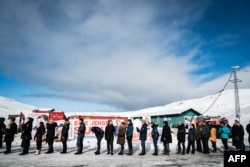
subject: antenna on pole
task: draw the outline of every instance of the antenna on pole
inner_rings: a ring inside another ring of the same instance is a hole
[[[238,82],[241,82],[241,80],[237,79],[237,73],[236,73],[238,68],[240,67],[238,66],[232,66],[231,69],[232,67],[232,72],[234,75],[234,76],[233,80],[229,80],[233,83],[234,83],[235,100],[235,107],[236,119],[237,117],[240,121],[240,105],[239,101],[238,86]]]

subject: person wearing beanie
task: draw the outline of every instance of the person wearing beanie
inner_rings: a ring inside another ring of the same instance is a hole
[[[8,154],[11,153],[11,145],[14,140],[15,135],[17,132],[17,124],[15,122],[15,118],[13,117],[14,118],[10,118],[9,123],[6,127],[5,133],[4,142],[6,142],[6,152],[5,150],[4,154]]]
[[[80,120],[78,131],[77,142],[76,146],[77,144],[77,152],[75,154],[77,155],[82,154],[83,145],[83,141],[85,134],[86,127],[85,126],[83,118],[79,118],[79,122]]]
[[[63,149],[61,153],[62,154],[68,153],[67,152],[67,147],[68,133],[70,125],[70,121],[69,123],[68,119],[65,119],[63,127],[61,133],[61,140],[63,145]]]
[[[132,146],[133,133],[134,129],[133,124],[131,119],[128,119],[127,125],[126,136],[127,141],[128,145],[128,147],[129,151],[128,151],[127,155],[132,155],[133,153],[133,144]]]
[[[18,154],[21,155],[25,155],[29,153],[30,141],[32,138],[32,133],[31,135],[32,130],[33,122],[34,119],[29,117],[27,122],[22,125],[22,129],[21,140],[22,138],[21,146],[23,149],[22,153]]]
[[[169,149],[169,143],[172,143],[171,129],[170,128],[167,121],[164,121],[163,123],[163,127],[161,139],[161,143],[162,141],[163,143],[164,148],[163,155],[169,155],[170,150]]]
[[[35,155],[39,155],[41,152],[42,145],[43,139],[43,137],[45,133],[45,127],[43,122],[40,122],[38,128],[37,126],[36,132],[34,138],[34,139],[36,142],[36,147],[37,149]]]

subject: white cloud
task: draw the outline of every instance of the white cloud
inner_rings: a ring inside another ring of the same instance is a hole
[[[44,96],[54,97],[108,105],[127,110],[135,109],[163,104],[173,101],[206,94],[212,85],[225,81],[223,77],[200,86],[208,74],[198,76],[191,73],[208,65],[199,64],[199,60],[193,62],[199,52],[199,46],[201,42],[198,35],[189,31],[187,27],[201,18],[203,13],[206,9],[204,4],[200,3],[189,5],[172,1],[162,5],[150,4],[150,1],[125,1],[93,1],[76,1],[80,3],[67,3],[67,1],[59,1],[57,5],[44,2],[15,3],[15,7],[8,12],[9,7],[1,12],[9,16],[7,21],[3,19],[8,17],[2,14],[1,22],[6,23],[0,36],[6,36],[6,40],[1,40],[1,61],[0,66],[8,73],[15,76],[29,84],[36,84],[51,88],[53,92],[44,92]],[[217,84],[212,90],[220,89]]]

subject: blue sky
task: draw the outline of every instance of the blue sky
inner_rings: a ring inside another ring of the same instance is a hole
[[[28,0],[12,1],[2,0],[0,6],[0,96],[11,98],[21,102],[43,108],[53,108],[66,111],[128,111],[161,105],[165,105],[174,101],[200,97],[212,94],[222,89],[228,79],[232,66],[239,65],[238,77],[244,82],[239,83],[239,88],[250,88],[250,82],[250,53],[249,49],[250,29],[250,2],[241,0],[237,1],[229,0],[225,1],[171,0],[135,0],[116,0],[103,1],[99,0],[66,1],[46,0],[42,1]],[[229,84],[227,88],[233,88],[233,84]]]

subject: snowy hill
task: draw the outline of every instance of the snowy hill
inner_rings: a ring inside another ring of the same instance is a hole
[[[204,113],[213,102],[218,97],[218,93],[213,95],[206,96],[201,98],[186,100],[176,102],[168,104],[164,106],[160,106],[149,108],[134,111],[110,113],[110,112],[97,112],[83,113],[90,115],[118,115],[130,117],[139,116],[148,116],[162,114],[166,114],[182,112],[188,109],[192,108],[202,114],[212,116],[218,116],[218,115],[227,117],[232,123],[235,118],[235,110],[234,93],[234,89],[229,89],[222,92],[220,96],[213,106],[205,113]],[[12,99],[6,98],[0,96],[0,116],[6,117],[10,114],[19,114],[21,111],[25,113],[30,113],[36,108],[34,106],[23,104]],[[250,116],[250,89],[239,89],[239,94],[241,113],[241,123],[245,126],[249,122]],[[73,115],[83,114],[81,112],[75,113],[67,112],[69,113],[64,113],[68,116]]]
[[[212,116],[224,116],[230,119],[231,124],[235,118],[235,102],[234,91],[233,89],[229,89],[224,91],[223,91],[219,98],[218,99],[211,108],[207,111],[209,107],[215,100],[218,97],[219,93],[212,95],[207,96],[200,98],[181,101],[176,102],[168,104],[168,105],[149,108],[144,109],[126,113],[131,116],[143,116],[160,115],[183,112],[188,109],[192,108],[205,116],[207,115]],[[239,97],[241,113],[241,119],[240,117],[241,122],[244,126],[249,122],[250,118],[250,89],[239,89]]]
[[[20,114],[20,112],[23,112],[25,114],[30,113],[36,108],[33,106],[29,105],[18,102],[12,99],[7,98],[3,97],[0,96],[0,117],[5,117],[6,119],[8,115],[16,114]]]

